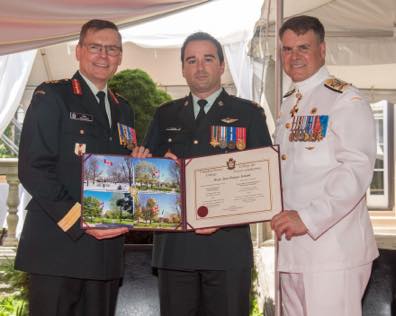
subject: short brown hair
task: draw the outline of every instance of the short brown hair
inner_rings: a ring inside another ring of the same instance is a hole
[[[188,36],[185,40],[182,46],[181,51],[181,62],[183,63],[184,61],[185,49],[188,43],[192,41],[208,41],[212,43],[216,48],[218,56],[220,63],[224,63],[224,55],[222,47],[219,41],[211,35],[205,32],[197,32]]]
[[[82,45],[86,36],[86,35],[89,30],[93,30],[97,31],[105,29],[112,29],[116,31],[119,37],[119,38],[121,42],[121,35],[118,28],[113,22],[105,20],[94,19],[87,22],[82,26],[79,37],[79,42],[77,44]]]
[[[325,37],[325,32],[323,24],[315,17],[304,15],[296,16],[289,19],[284,22],[279,31],[279,35],[281,39],[286,30],[290,30],[299,35],[304,34],[310,30],[312,30],[315,34],[319,40],[319,42],[323,42]]]

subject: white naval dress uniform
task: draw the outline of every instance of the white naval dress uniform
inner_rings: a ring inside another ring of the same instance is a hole
[[[372,261],[379,255],[366,205],[365,194],[371,182],[376,154],[376,143],[374,119],[369,105],[357,89],[331,77],[326,68],[322,67],[319,71],[305,81],[294,83],[295,91],[285,98],[281,108],[281,115],[276,124],[275,143],[280,144],[284,209],[298,211],[300,217],[308,229],[308,234],[302,236],[294,237],[288,242],[284,237],[279,243],[278,271],[292,274],[296,273],[306,281],[304,299],[307,306],[303,314],[298,312],[289,312],[284,315],[328,316],[355,316],[349,310],[338,301],[335,305],[340,306],[338,311],[329,307],[328,313],[322,310],[317,299],[310,298],[310,285],[315,284],[315,294],[321,293],[319,276],[324,276],[328,273],[333,276],[323,283],[334,294],[346,291],[359,292],[357,296],[361,298],[361,286],[366,287]],[[336,280],[334,274],[341,273],[345,279],[346,272],[360,267],[366,272],[361,282],[334,282],[334,288],[331,280]],[[345,289],[345,283],[358,284],[350,289]],[[283,293],[283,303],[287,304],[285,298],[290,296]],[[324,296],[322,302],[333,298]],[[351,303],[344,299],[345,306]]]

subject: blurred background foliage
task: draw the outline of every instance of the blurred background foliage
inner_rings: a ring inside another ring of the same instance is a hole
[[[170,95],[165,91],[159,88],[157,85],[146,72],[140,69],[127,69],[118,73],[110,80],[109,85],[110,89],[117,94],[126,99],[133,109],[135,113],[135,129],[137,134],[138,144],[141,144],[144,138],[145,134],[154,114],[156,108],[163,103],[172,99]]]

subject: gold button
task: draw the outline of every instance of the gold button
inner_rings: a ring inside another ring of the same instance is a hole
[[[281,157],[282,160],[286,160],[287,159],[287,155],[286,154],[282,154]]]
[[[289,122],[285,124],[285,126],[288,130],[291,126],[291,125]]]
[[[168,138],[168,142],[171,143],[172,142],[172,138]]]
[[[82,134],[83,136],[85,132],[82,128],[80,131],[81,136]]]
[[[194,140],[193,142],[194,144],[198,144],[198,140]]]

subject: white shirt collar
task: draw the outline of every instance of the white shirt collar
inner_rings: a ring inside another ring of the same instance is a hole
[[[79,71],[79,73],[81,76],[86,82],[88,86],[91,90],[95,97],[98,99],[97,96],[96,96],[99,91],[103,91],[105,94],[105,100],[107,100],[107,82],[103,90],[99,90],[92,81],[91,81]]]
[[[319,85],[328,78],[330,77],[330,74],[325,66],[322,66],[317,72],[307,79],[303,81],[299,82],[295,82],[293,83],[294,87],[300,91],[302,93],[305,91],[311,90],[313,88]]]

